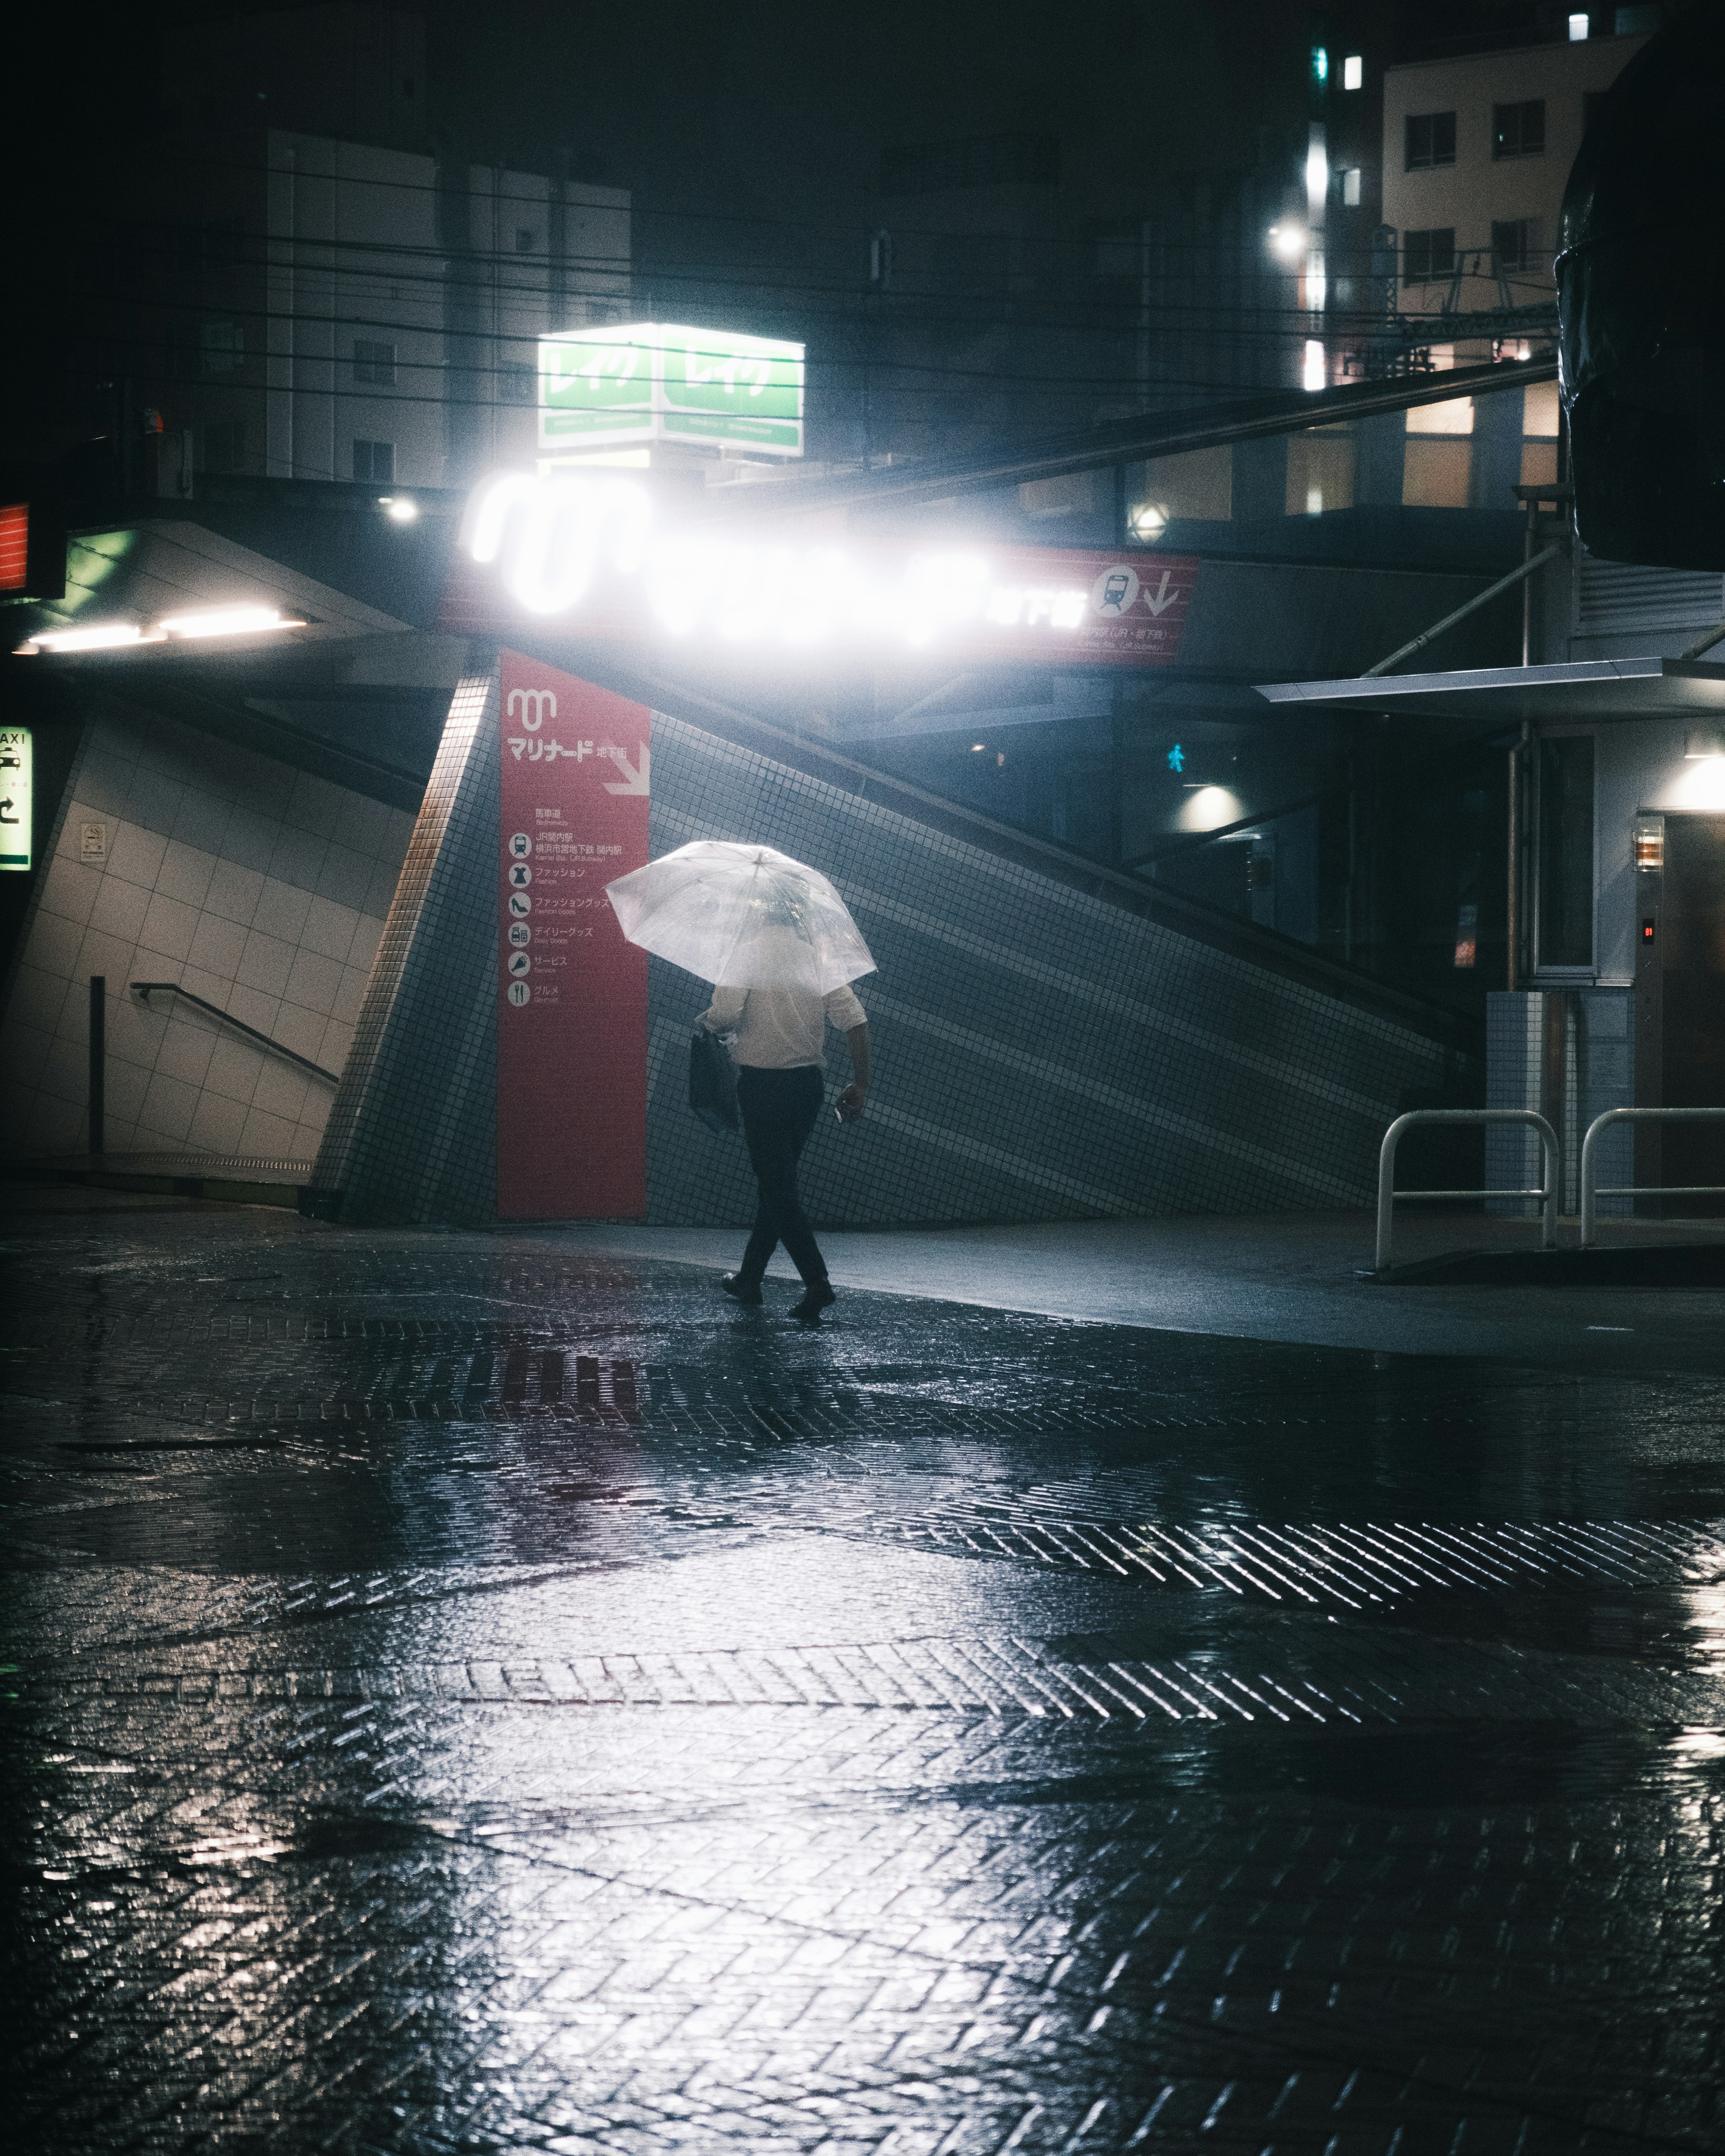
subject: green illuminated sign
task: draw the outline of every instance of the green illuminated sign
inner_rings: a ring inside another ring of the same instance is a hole
[[[803,453],[803,346],[798,343],[678,326],[641,324],[544,339],[539,344],[539,444],[542,454],[664,440],[742,447],[764,455],[800,456]]]
[[[32,814],[33,737],[27,728],[0,728],[0,870],[28,871],[32,866]]]

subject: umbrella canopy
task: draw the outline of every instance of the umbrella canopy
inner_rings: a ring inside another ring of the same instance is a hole
[[[691,843],[608,885],[607,892],[627,939],[713,984],[742,989],[787,988],[821,995],[874,970],[875,963],[843,900],[819,872],[766,846],[708,839]]]

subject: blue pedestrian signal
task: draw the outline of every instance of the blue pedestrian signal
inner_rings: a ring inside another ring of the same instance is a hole
[[[1167,752],[1167,762],[1169,768],[1178,774],[1184,767],[1185,755],[1182,746],[1177,742]]]

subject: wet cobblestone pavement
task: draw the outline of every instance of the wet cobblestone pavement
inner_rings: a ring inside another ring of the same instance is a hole
[[[13,2129],[31,2150],[1018,2152],[1217,2149],[1409,2156],[1718,2148],[1725,2076],[1725,1399],[1711,1378],[1594,1375],[1132,1330],[858,1293],[816,1332],[726,1304],[696,1270],[585,1253],[573,1236],[353,1234],[259,1213],[142,1209],[115,1217],[12,1215],[3,1461],[9,1518],[5,1787]]]

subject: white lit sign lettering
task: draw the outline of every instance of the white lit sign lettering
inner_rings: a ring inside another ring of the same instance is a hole
[[[927,550],[896,558],[842,547],[656,531],[651,497],[641,485],[623,480],[504,473],[483,482],[470,500],[463,529],[463,547],[476,564],[495,567],[505,590],[525,612],[546,617],[582,613],[583,626],[597,631],[620,599],[671,637],[714,636],[734,643],[796,649],[851,638],[915,649],[937,644],[956,632],[1019,631],[1052,640],[1069,637],[1138,590],[1138,579],[1123,568],[1094,596],[1088,586],[1004,575],[979,550]]]

